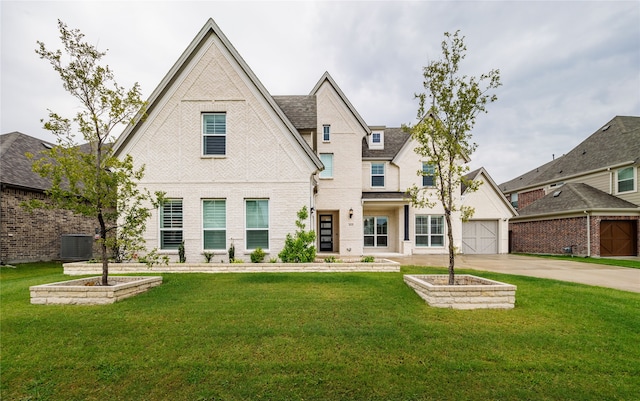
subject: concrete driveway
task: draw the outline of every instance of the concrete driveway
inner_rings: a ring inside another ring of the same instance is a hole
[[[633,292],[640,293],[640,269],[618,267],[572,261],[557,260],[508,254],[500,254],[496,255],[456,255],[456,268],[472,269],[486,271],[559,280],[611,288]],[[392,257],[388,258],[404,265],[435,266],[448,267],[448,255],[411,255],[413,256]]]

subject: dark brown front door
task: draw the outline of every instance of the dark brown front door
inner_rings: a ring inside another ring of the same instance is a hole
[[[319,216],[320,220],[320,252],[333,252],[333,215],[321,215]]]
[[[600,225],[600,256],[637,256],[637,221],[602,221]]]

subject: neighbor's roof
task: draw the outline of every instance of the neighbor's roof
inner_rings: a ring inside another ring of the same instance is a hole
[[[32,170],[32,160],[28,159],[25,154],[28,152],[36,155],[40,152],[55,145],[46,141],[18,132],[6,133],[0,136],[0,183],[17,187],[41,191],[51,188],[51,180],[42,177]]]
[[[278,105],[292,123],[297,130],[313,130],[317,129],[317,112],[316,97],[312,95],[308,96],[273,96],[273,98]]]
[[[638,163],[640,159],[640,117],[628,116],[616,116],[564,156],[543,165],[521,176],[500,185],[502,191],[507,192],[559,181],[565,178],[630,162]]]
[[[535,201],[524,208],[518,210],[519,217],[529,217],[538,215],[559,214],[563,212],[590,211],[607,209],[615,211],[615,209],[637,209],[640,213],[640,208],[636,205],[583,183],[566,183],[548,194],[544,197]]]
[[[362,143],[362,159],[388,160],[392,160],[400,151],[405,143],[410,139],[410,134],[401,128],[384,128],[384,149],[369,149],[367,138],[363,138]]]

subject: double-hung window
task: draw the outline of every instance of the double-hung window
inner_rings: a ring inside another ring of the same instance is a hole
[[[203,212],[203,250],[226,250],[226,202],[224,199],[220,200],[207,200],[203,200],[202,208]]]
[[[371,187],[385,187],[385,163],[371,163]]]
[[[364,247],[387,247],[388,243],[388,218],[383,216],[372,216],[364,218]]]
[[[178,249],[183,239],[183,204],[182,199],[167,199],[160,208],[160,248],[164,250],[171,250]]]
[[[416,234],[415,244],[419,247],[440,247],[444,246],[444,216],[424,215],[417,215],[416,218],[415,228]]]
[[[433,165],[428,163],[423,162],[422,165],[422,183],[423,187],[433,187],[434,185],[435,180],[434,179],[435,169]]]
[[[269,249],[269,201],[265,199],[248,200],[245,201],[246,214],[245,212],[246,230],[246,249],[255,249],[260,248],[265,249]]]
[[[202,115],[203,123],[202,121],[203,137],[203,155],[208,156],[212,155],[215,156],[222,156],[226,155],[226,113],[204,113]]]
[[[617,193],[620,193],[634,191],[635,187],[635,167],[630,167],[624,168],[617,170]]]
[[[323,125],[323,142],[329,142],[330,140],[330,125]]]
[[[321,153],[320,155],[320,159],[323,164],[326,167],[320,173],[320,178],[333,178],[333,154],[329,153]]]

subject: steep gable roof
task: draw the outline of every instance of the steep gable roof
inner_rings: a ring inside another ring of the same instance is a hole
[[[313,130],[317,129],[317,104],[315,96],[309,95],[311,96],[273,96],[273,98],[278,105],[293,124],[297,130]]]
[[[504,193],[524,188],[560,181],[566,178],[627,163],[638,163],[640,159],[640,117],[626,116],[616,116],[569,152],[563,156],[545,164],[521,176],[500,185]]]
[[[370,150],[366,136],[362,141],[362,158],[365,159],[388,160],[393,160],[400,151],[404,145],[410,138],[410,134],[401,128],[385,128],[384,133],[384,149],[371,149]]]
[[[509,201],[505,198],[497,185],[488,172],[483,166],[477,169],[470,172],[464,176],[467,180],[474,181],[481,176],[485,176],[485,183],[488,183],[493,191],[496,195],[507,208],[512,212],[512,216],[518,215],[518,213],[513,207]],[[463,183],[461,186],[461,194],[464,195],[467,191],[467,187]]]
[[[217,37],[251,83],[272,109],[298,143],[315,166],[320,170],[324,167],[319,158],[298,132],[294,126],[263,85],[221,30],[211,17],[205,24],[169,71],[148,99],[147,114],[151,113],[178,78],[181,72],[185,70],[201,48],[211,36]],[[123,147],[141,126],[141,118],[128,126],[115,143],[115,153],[117,156]]]
[[[19,132],[14,132],[6,134],[0,135],[0,182],[5,185],[41,191],[51,188],[51,180],[42,177],[32,170],[32,161],[24,155],[28,152],[36,155],[47,148],[55,146],[54,144],[39,139]]]
[[[583,183],[567,183],[551,192],[544,197],[533,202],[526,207],[518,211],[520,217],[529,217],[539,215],[559,214],[563,213],[589,211],[599,210],[634,209],[640,213],[640,209],[637,205],[614,196]]]
[[[360,115],[328,72],[325,72],[319,80],[309,94],[315,96],[324,83],[326,82],[331,85],[338,95],[343,102],[347,107],[359,124],[368,135],[371,133],[371,130]]]

